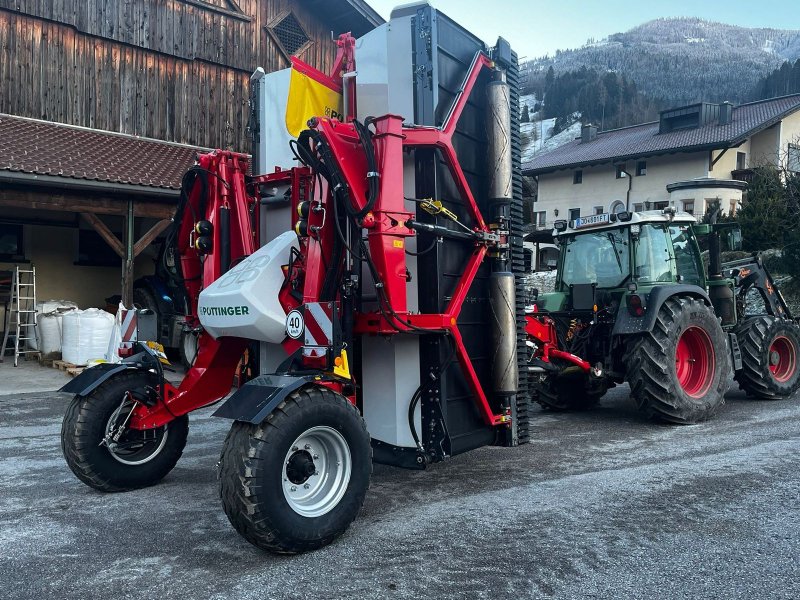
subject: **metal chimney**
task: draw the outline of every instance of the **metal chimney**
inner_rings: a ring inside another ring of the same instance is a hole
[[[719,125],[726,125],[732,122],[732,113],[733,107],[732,103],[726,101],[719,105]]]
[[[581,143],[585,143],[590,141],[596,139],[597,135],[598,127],[592,124],[584,124],[581,129]]]

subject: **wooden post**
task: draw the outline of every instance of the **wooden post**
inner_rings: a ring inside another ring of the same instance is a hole
[[[125,238],[125,256],[123,257],[122,274],[122,303],[127,308],[133,308],[133,289],[134,261],[135,257],[134,250],[134,199],[128,199],[127,212],[125,220],[126,233]]]

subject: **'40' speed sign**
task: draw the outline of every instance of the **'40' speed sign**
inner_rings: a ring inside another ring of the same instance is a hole
[[[304,332],[304,319],[302,313],[297,310],[292,310],[286,317],[286,332],[289,337],[293,339],[298,339],[302,337]]]

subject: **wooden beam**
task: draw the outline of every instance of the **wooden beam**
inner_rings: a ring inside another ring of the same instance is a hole
[[[165,219],[158,222],[137,241],[134,246],[133,253],[134,257],[139,256],[144,249],[148,246],[164,231],[172,224],[171,219]]]
[[[96,214],[89,213],[81,213],[81,218],[89,224],[106,242],[115,252],[120,258],[125,259],[125,249],[123,244]]]
[[[51,193],[44,191],[34,192],[0,188],[0,208],[17,208],[63,212],[100,214],[125,216],[127,212],[127,202],[122,200],[100,197]],[[163,219],[169,219],[174,216],[177,204],[152,202],[136,200],[134,211],[136,217]]]

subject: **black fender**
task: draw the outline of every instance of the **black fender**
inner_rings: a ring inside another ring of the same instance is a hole
[[[640,317],[633,316],[629,311],[624,296],[620,304],[612,335],[626,335],[642,333],[651,331],[655,324],[658,312],[665,301],[669,298],[675,296],[689,296],[701,299],[709,306],[713,306],[705,289],[695,285],[681,284],[662,286],[654,286],[644,299],[645,313]]]
[[[118,373],[128,370],[136,370],[143,369],[142,366],[131,363],[122,362],[120,363],[102,363],[86,369],[58,390],[60,392],[65,392],[74,394],[80,396],[86,396],[106,381]]]
[[[271,375],[261,375],[249,381],[240,388],[215,411],[212,416],[219,417],[256,424],[262,423],[273,410],[287,397],[296,390],[317,380],[318,376],[309,375],[305,376]]]

